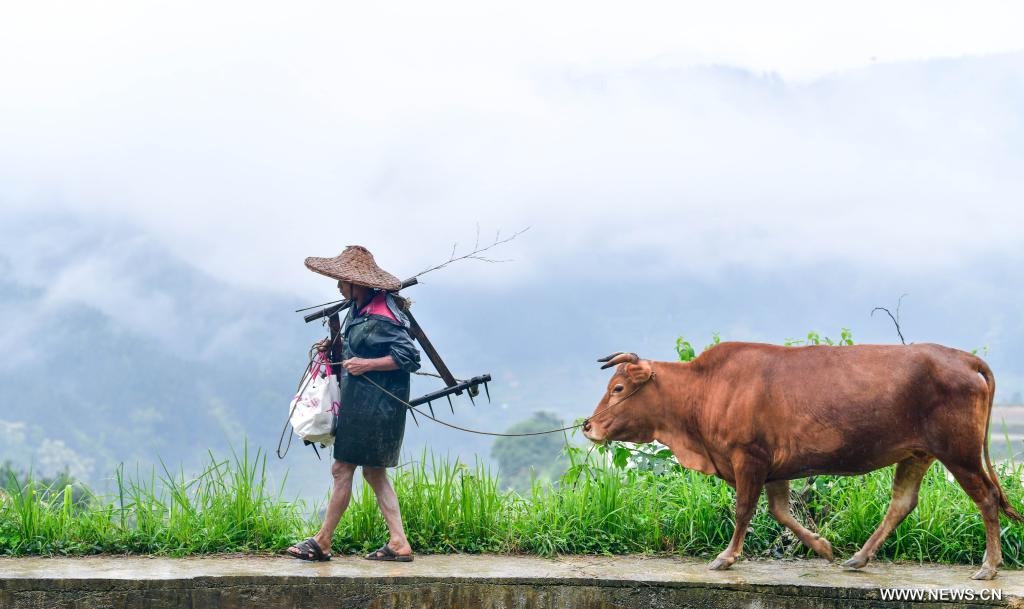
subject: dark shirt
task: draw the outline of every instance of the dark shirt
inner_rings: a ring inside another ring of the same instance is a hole
[[[354,464],[380,466],[395,466],[397,462],[402,440],[410,390],[410,373],[420,368],[419,355],[409,332],[410,323],[408,318],[399,308],[390,294],[384,293],[383,298],[378,293],[362,308],[351,307],[342,330],[344,341],[340,360],[356,357],[370,359],[391,356],[399,369],[386,371],[370,371],[360,375],[352,375],[343,369],[335,369],[340,373],[341,387],[341,399],[334,455],[336,459]]]

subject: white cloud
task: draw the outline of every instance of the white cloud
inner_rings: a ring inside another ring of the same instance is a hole
[[[156,239],[139,233],[135,226],[122,222],[96,222],[80,216],[29,215],[7,214],[8,222],[0,225],[0,314],[6,322],[0,328],[0,348],[6,355],[0,362],[0,369],[14,368],[42,360],[65,347],[61,331],[91,331],[80,324],[93,324],[97,314],[112,323],[102,335],[92,334],[93,340],[125,338],[118,333],[127,332],[134,339],[161,345],[175,355],[207,361],[224,359],[258,335],[264,342],[274,337],[274,326],[267,321],[268,311],[284,306],[266,293],[229,287],[172,257]],[[112,346],[97,343],[91,347],[101,352]]]
[[[959,321],[972,315],[958,308],[929,315],[946,282],[953,307],[975,307],[985,338],[1004,359],[999,371],[1002,388],[1021,386],[1012,351],[1021,323],[1006,311],[1007,283],[979,271],[978,260],[1021,261],[1020,228],[1024,224],[1024,64],[1017,2],[495,3],[20,2],[0,14],[0,275],[42,298],[42,307],[0,300],[0,367],[22,366],[33,351],[45,358],[55,312],[80,305],[117,319],[133,340],[157,339],[176,353],[212,360],[245,350],[281,356],[288,344],[305,344],[285,327],[277,355],[264,337],[279,323],[241,305],[248,293],[177,268],[165,249],[219,279],[299,297],[311,305],[335,293],[332,283],[302,267],[302,258],[336,254],[347,244],[362,243],[388,271],[407,276],[447,256],[453,239],[468,247],[478,223],[484,240],[531,225],[533,229],[495,254],[517,262],[499,267],[468,264],[426,277],[427,283],[520,287],[524,303],[447,316],[445,297],[468,290],[432,290],[427,285],[412,293],[450,365],[461,370],[510,370],[494,374],[521,403],[548,403],[546,376],[528,377],[509,357],[529,331],[552,343],[584,342],[543,353],[544,374],[571,384],[560,400],[576,404],[589,377],[567,364],[604,336],[670,355],[673,333],[685,331],[699,345],[718,326],[724,338],[777,338],[801,331],[812,307],[772,283],[775,273],[722,275],[765,278],[766,285],[684,299],[691,275],[814,267],[808,291],[825,286],[828,313],[811,317],[832,337],[836,310],[877,304],[875,295],[908,277],[929,276],[938,289],[917,295],[921,313],[915,335],[939,341],[958,336]],[[507,321],[536,305],[534,286],[551,286],[568,274],[585,276],[584,286],[670,286],[654,313],[625,301],[587,304],[591,322],[560,334],[574,320],[561,306],[548,326],[513,325]],[[64,446],[48,443],[44,467],[91,466]],[[833,268],[854,276],[858,295],[820,281]],[[24,429],[0,425],[0,437],[20,438]]]
[[[219,278],[313,297],[326,291],[324,280],[300,266],[307,255],[333,255],[352,242],[371,246],[383,266],[404,277],[447,255],[452,240],[469,241],[478,222],[487,238],[494,229],[534,228],[501,253],[518,260],[499,271],[479,265],[433,281],[515,281],[571,266],[585,258],[601,264],[634,255],[659,262],[656,272],[712,273],[729,266],[768,268],[831,259],[912,269],[952,269],[984,254],[1019,255],[1021,125],[1020,55],[942,62],[924,60],[1020,49],[1013,3],[862,3],[845,10],[819,3],[679,5],[530,4],[294,5],[87,3],[22,3],[0,29],[0,201],[18,214],[39,207],[135,225],[181,256]],[[70,266],[49,290],[79,291],[84,282],[116,284],[119,272],[100,258]],[[166,305],[144,289],[147,307]]]

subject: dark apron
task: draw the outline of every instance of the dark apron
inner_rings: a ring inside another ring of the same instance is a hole
[[[334,458],[351,464],[382,467],[393,467],[397,465],[404,435],[407,407],[365,379],[369,378],[395,396],[407,402],[410,395],[410,373],[404,370],[374,371],[359,375],[351,375],[341,369],[341,401],[334,447]],[[346,323],[343,360],[355,357],[372,359],[389,355],[394,342],[410,342],[407,329],[379,316],[370,315],[348,319]]]

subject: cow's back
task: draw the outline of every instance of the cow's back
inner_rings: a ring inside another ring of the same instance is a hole
[[[707,442],[725,453],[736,449],[762,451],[771,461],[773,478],[791,478],[817,473],[859,473],[885,466],[917,452],[929,452],[930,447],[953,433],[985,434],[989,388],[978,372],[980,359],[965,352],[934,344],[783,347],[752,343],[723,343],[702,354],[691,364],[704,380],[704,398],[701,410],[701,426]]]

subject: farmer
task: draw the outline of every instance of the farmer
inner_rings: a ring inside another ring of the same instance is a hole
[[[334,446],[332,470],[333,486],[322,527],[315,536],[288,548],[289,555],[305,560],[329,561],[333,533],[349,503],[355,469],[361,465],[364,477],[371,487],[390,532],[390,540],[379,549],[365,556],[369,560],[409,562],[413,560],[412,550],[404,532],[397,495],[388,478],[385,468],[397,466],[406,422],[406,406],[410,393],[410,373],[419,368],[419,354],[409,333],[410,322],[399,305],[400,299],[391,294],[402,286],[400,280],[377,266],[371,253],[363,246],[348,246],[339,256],[332,258],[306,258],[305,263],[310,270],[335,279],[343,296],[352,302],[338,344],[319,343],[319,348],[330,352],[341,381],[341,403]]]

